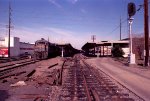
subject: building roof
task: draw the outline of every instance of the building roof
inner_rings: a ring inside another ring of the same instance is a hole
[[[91,42],[87,42],[81,49],[83,50],[90,49],[95,47],[96,43]]]

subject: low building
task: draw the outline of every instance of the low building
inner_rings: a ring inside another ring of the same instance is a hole
[[[115,45],[119,45],[121,47],[125,54],[122,56],[127,57],[129,53],[129,41],[127,40],[123,40],[119,41],[103,41],[95,43],[91,42],[92,43],[88,42],[82,47],[83,52],[84,50],[85,55],[92,56],[111,56],[112,55],[111,52],[112,49]]]
[[[14,57],[19,56],[24,54],[28,54],[33,55],[34,53],[34,44],[27,43],[23,42],[20,42],[20,39],[17,37],[10,37],[10,57]],[[8,37],[4,37],[6,38],[1,38],[0,41],[0,57],[8,57]]]

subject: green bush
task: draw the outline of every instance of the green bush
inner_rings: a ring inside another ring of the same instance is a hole
[[[119,45],[115,45],[112,49],[112,53],[113,57],[123,57],[124,53],[122,49]]]

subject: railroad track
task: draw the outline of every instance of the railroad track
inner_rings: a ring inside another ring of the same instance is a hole
[[[38,61],[31,60],[31,61],[22,62],[17,64],[5,66],[4,68],[0,68],[0,79],[1,79],[5,78],[5,74],[6,75],[11,72],[15,70],[16,69],[29,64],[32,64]]]
[[[69,67],[68,74],[68,75],[65,82],[63,83],[62,94],[60,97],[60,101],[70,101],[81,100],[86,101],[87,99],[87,94],[84,87],[84,80],[83,80],[84,78],[81,72],[80,68],[76,68],[77,66],[77,64],[74,64],[70,69]]]
[[[63,82],[62,92],[59,98],[60,101],[144,101],[144,99],[143,99],[127,88],[117,82],[117,84],[116,85],[116,81],[111,78],[106,74],[102,71],[100,71],[100,72],[88,65],[84,62],[80,61],[80,58],[82,57],[75,57],[74,60],[74,65],[71,66],[68,70],[68,75],[64,83]]]
[[[119,94],[122,94],[121,96],[119,95],[121,98],[127,99],[126,98],[128,99],[130,96],[130,100],[131,98],[135,101],[146,101],[144,99],[132,91],[124,85],[120,83],[120,82],[113,78],[114,77],[109,76],[109,74],[107,74],[103,71],[99,69],[100,70],[92,69],[94,67],[89,66],[86,62],[83,61],[85,65],[89,68],[90,68],[90,71],[96,73],[94,74],[99,74],[94,76],[97,76],[97,78],[100,82],[101,81],[104,79],[105,82],[106,80],[106,84],[108,81],[108,85],[112,83],[114,84],[112,85],[114,85],[118,88],[117,91]],[[103,78],[101,78],[97,75],[102,75]],[[124,95],[126,95],[126,97],[124,98]],[[123,94],[123,97],[122,96]]]
[[[20,64],[32,61],[34,61],[30,59],[26,59],[26,60],[12,61],[8,63],[9,62],[1,64],[0,69],[0,70],[6,67],[12,66],[18,64]]]

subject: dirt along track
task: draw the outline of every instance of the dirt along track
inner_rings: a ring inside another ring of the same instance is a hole
[[[35,62],[38,62],[38,60],[34,61],[35,60],[21,61],[21,62],[17,62],[17,63],[10,63],[10,64],[6,64],[6,65],[0,67],[0,80],[6,78],[10,75],[10,76],[13,75],[12,73],[13,73],[13,71],[16,71],[19,68],[19,69],[25,67],[26,65],[29,65],[29,64],[34,64]],[[18,74],[18,75],[22,73],[25,73],[25,71],[24,72],[18,72],[18,73],[15,72],[14,74]],[[11,73],[10,72],[11,72]],[[10,73],[10,74],[9,74]],[[11,74],[11,75],[10,74]]]
[[[57,87],[53,87],[53,88],[50,86],[54,86],[59,85],[57,81],[60,81],[58,80],[57,80],[60,73],[63,61],[61,58],[57,57],[56,58],[40,61],[36,62],[31,64],[18,66],[17,68],[11,69],[2,75],[1,74],[0,85],[0,101],[39,101],[48,99],[50,95],[49,93],[53,90],[51,89],[57,89]],[[8,68],[10,68],[9,66]]]

